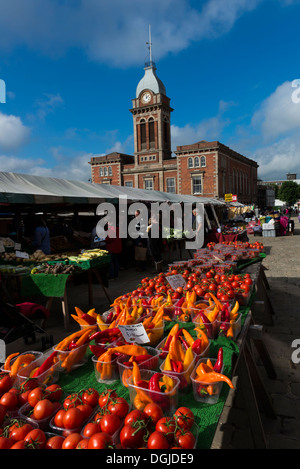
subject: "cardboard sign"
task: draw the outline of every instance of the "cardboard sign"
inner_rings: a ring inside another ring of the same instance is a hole
[[[120,325],[118,326],[123,336],[126,341],[131,343],[142,344],[149,343],[150,341],[145,329],[142,323],[137,323],[139,324],[125,325]]]
[[[170,285],[173,290],[175,290],[179,287],[185,288],[186,284],[186,282],[182,275],[181,274],[177,274],[175,275],[174,275],[166,277],[166,278]]]
[[[19,251],[15,251],[15,253],[16,257],[25,259],[29,259],[29,254],[24,252]]]

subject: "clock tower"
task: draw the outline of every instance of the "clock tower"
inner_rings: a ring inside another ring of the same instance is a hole
[[[163,165],[163,161],[171,158],[171,146],[170,117],[173,110],[170,106],[170,100],[167,96],[165,87],[160,79],[157,77],[155,64],[152,60],[151,45],[151,38],[149,42],[150,57],[150,61],[145,64],[145,72],[136,89],[136,96],[132,101],[132,108],[130,111],[133,117],[134,133],[134,144],[135,166],[146,165],[150,164]]]

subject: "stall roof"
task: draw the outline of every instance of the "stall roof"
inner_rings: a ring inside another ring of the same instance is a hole
[[[128,201],[137,201],[160,202],[169,201],[170,203],[179,202],[191,203],[202,202],[205,204],[218,205],[225,205],[224,203],[216,199],[168,193],[158,191],[133,188],[103,184],[97,184],[86,182],[39,176],[30,175],[7,172],[0,172],[0,203],[23,204],[41,204],[62,203],[85,204],[95,204],[107,201],[113,202],[117,202],[121,196],[126,197]]]

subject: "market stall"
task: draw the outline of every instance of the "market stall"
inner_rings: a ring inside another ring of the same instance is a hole
[[[66,396],[73,400],[78,420],[72,425],[65,413],[49,406],[47,417],[40,419],[37,409],[31,420],[36,422],[42,432],[49,431],[60,437],[60,445],[69,445],[71,439],[83,447],[100,448],[100,441],[106,419],[107,409],[112,413],[119,412],[115,427],[111,427],[102,447],[138,449],[144,445],[151,449],[169,449],[178,447],[186,449],[210,449],[229,390],[233,386],[232,379],[238,368],[237,364],[243,365],[239,373],[243,374],[251,360],[247,343],[251,320],[251,308],[255,298],[257,277],[242,271],[245,265],[260,264],[265,255],[261,243],[212,244],[209,249],[203,249],[196,252],[193,259],[174,263],[167,272],[160,274],[153,279],[145,278],[137,288],[114,299],[110,310],[104,313],[93,310],[84,313],[78,307],[72,317],[78,324],[80,330],[68,335],[45,356],[20,357],[17,350],[15,355],[6,358],[2,371],[12,378],[12,385],[19,386],[25,377],[38,378],[40,383],[55,384],[64,391],[64,398],[60,395],[63,411],[67,411]],[[4,420],[13,413],[14,417],[22,415],[28,422],[28,412],[40,402],[26,402],[21,412],[17,403],[12,403]],[[151,418],[158,420],[150,425],[148,417],[141,421],[128,423],[134,409],[140,416],[150,407],[152,411]],[[82,398],[89,394],[93,414],[83,416],[78,406],[83,404]],[[255,435],[254,420],[258,420],[257,408],[252,408],[251,429]],[[88,434],[88,422],[99,425],[95,434]],[[252,389],[253,368],[252,373],[244,377],[244,383]],[[165,417],[169,419],[168,436],[162,432]],[[159,432],[160,446],[154,446],[154,429]],[[143,435],[136,442],[128,436],[129,430],[136,435]],[[264,442],[254,436],[255,442],[259,445]],[[0,402],[5,404],[7,397],[2,396]],[[161,412],[154,417],[154,409]]]

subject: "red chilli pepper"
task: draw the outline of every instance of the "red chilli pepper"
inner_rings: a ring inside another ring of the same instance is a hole
[[[192,351],[198,355],[202,353],[202,341],[199,337],[198,339],[196,339],[192,345]]]
[[[35,372],[33,375],[33,378],[40,376],[42,374],[50,368],[54,363],[54,358],[57,356],[58,352],[59,351],[54,351],[54,352],[49,355],[49,356]]]
[[[205,314],[204,312],[200,311],[199,310],[199,314],[203,323],[204,324],[208,334],[211,338],[213,332],[212,325],[212,324]]]
[[[217,355],[217,360],[213,368],[214,368],[214,371],[218,373],[221,373],[223,365],[223,349],[221,346],[220,348]]]
[[[97,357],[101,356],[107,349],[104,347],[103,346],[90,344],[89,347],[91,352]]]

